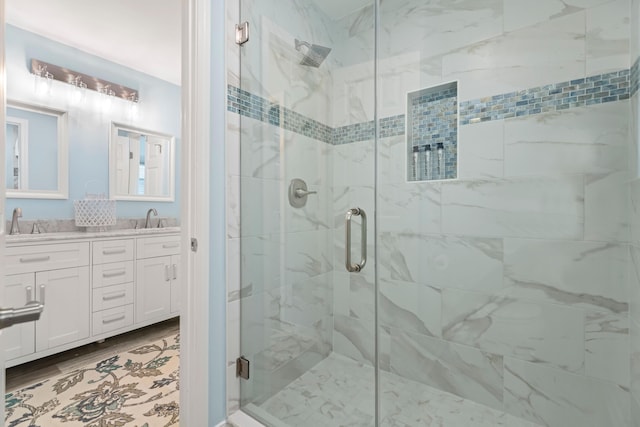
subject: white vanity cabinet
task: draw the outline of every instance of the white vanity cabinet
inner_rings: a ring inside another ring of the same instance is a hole
[[[180,276],[180,236],[164,236],[141,238],[137,240],[136,283],[136,322],[147,323],[167,318],[179,312]]]
[[[89,337],[90,289],[87,285],[89,281],[89,244],[85,242],[44,245],[9,246],[6,251],[7,264],[5,269],[8,274],[5,278],[4,290],[8,303],[16,307],[24,306],[28,300],[35,299],[44,303],[44,309],[40,320],[9,328],[5,333],[6,352],[5,356],[7,360],[24,357],[37,352],[46,352]]]
[[[134,324],[134,255],[135,239],[119,239],[118,240],[98,241],[93,242],[92,279],[92,332],[95,336],[129,327]]]
[[[35,352],[35,322],[30,322],[15,325],[2,331],[5,349],[5,360],[9,360],[31,354]],[[21,307],[33,299],[33,291],[35,287],[35,275],[28,273],[8,276],[5,278],[4,289],[4,300],[7,307]]]
[[[36,273],[36,286],[40,288],[44,286],[45,291],[44,308],[40,320],[36,322],[36,352],[45,351],[90,337],[90,329],[88,324],[90,309],[90,290],[87,284],[89,280],[89,266],[82,267],[45,271]]]
[[[2,331],[4,341],[6,366],[13,366],[168,319],[179,316],[180,271],[180,241],[179,228],[170,230],[124,230],[100,233],[63,233],[59,234],[7,236],[6,263],[2,270],[5,275],[2,290],[7,307],[21,307],[31,300],[44,301],[44,309],[39,321],[15,325]]]

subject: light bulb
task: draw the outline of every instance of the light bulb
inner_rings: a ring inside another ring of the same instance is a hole
[[[106,113],[110,112],[113,104],[113,97],[115,96],[115,92],[108,87],[110,86],[106,85],[101,91],[101,95],[102,99],[101,100],[101,110],[105,113]]]
[[[50,93],[52,85],[52,81],[53,75],[43,70],[42,74],[38,75],[37,73],[35,76],[35,91],[38,96],[46,96]]]
[[[71,84],[72,86],[69,92],[69,101],[71,105],[80,105],[84,101],[85,95],[85,90],[88,86],[77,76]]]

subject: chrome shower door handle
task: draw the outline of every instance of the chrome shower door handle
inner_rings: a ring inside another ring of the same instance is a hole
[[[367,219],[365,211],[360,208],[352,208],[347,211],[345,219],[345,265],[348,272],[360,272],[365,266],[367,259]],[[356,264],[352,264],[351,259],[351,225],[353,216],[361,216],[362,220],[361,227],[361,261]]]

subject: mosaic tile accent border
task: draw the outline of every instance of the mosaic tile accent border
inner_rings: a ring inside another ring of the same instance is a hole
[[[332,143],[334,145],[339,145],[368,140],[373,139],[375,135],[375,125],[374,121],[369,121],[361,123],[339,127],[334,129]],[[402,125],[404,134],[404,115]]]
[[[334,129],[322,123],[307,117],[295,111],[279,105],[259,96],[230,85],[228,85],[227,94],[227,109],[229,111],[267,123],[331,144],[333,139]]]
[[[623,100],[630,98],[630,69],[598,75],[528,89],[484,98],[460,102],[460,125],[525,116],[566,109]]]
[[[280,126],[280,106],[254,94],[236,87],[228,85],[227,92],[227,107],[228,111],[235,113],[277,126]]]
[[[459,126],[494,120],[525,116],[627,99],[638,91],[640,79],[639,59],[628,69],[528,89],[489,97],[461,102],[459,106]],[[338,145],[373,139],[375,135],[374,121],[333,128],[266,99],[230,85],[227,94],[227,107],[228,111],[258,120],[334,145]],[[379,119],[379,134],[381,138],[405,135],[405,114]]]
[[[630,70],[630,96],[633,96],[638,90],[640,82],[640,71],[639,73],[640,58],[637,58]]]

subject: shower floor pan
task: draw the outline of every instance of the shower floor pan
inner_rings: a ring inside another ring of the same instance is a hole
[[[374,368],[333,353],[310,370],[258,406],[253,404],[248,405],[243,409],[274,427],[289,427],[370,426],[374,424],[373,406],[374,398]],[[382,370],[381,375],[381,402],[380,415],[382,427],[416,427],[421,426],[464,427],[539,427],[538,425],[503,412],[404,378]]]

